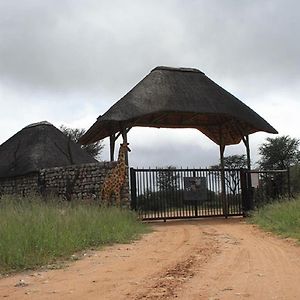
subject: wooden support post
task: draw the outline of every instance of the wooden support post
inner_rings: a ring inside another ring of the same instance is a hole
[[[127,134],[131,128],[123,128],[121,132],[123,140],[123,143],[128,143],[127,136]],[[128,152],[126,152],[125,161],[126,161],[126,165],[129,166],[128,163]]]
[[[114,157],[115,145],[116,138],[115,134],[111,135],[110,136],[110,161],[114,161]]]
[[[250,174],[251,168],[250,147],[249,142],[249,136],[247,135],[243,137],[243,141],[245,145],[246,149],[247,159],[247,168],[249,172],[246,173],[246,184],[247,188],[246,193],[246,210],[253,210],[254,208],[254,202],[252,186],[251,173]]]
[[[220,145],[220,155],[221,173],[221,197],[222,201],[223,213],[226,219],[228,216],[228,205],[226,195],[225,181],[224,158],[225,145]]]
[[[224,163],[224,159],[225,145],[223,139],[222,125],[220,125],[219,130],[219,145],[220,155],[221,173],[221,199],[222,201],[223,213],[226,219],[228,216],[228,206],[226,194],[225,177],[225,172],[224,167],[225,169]]]
[[[244,137],[243,136],[243,141],[245,145],[246,149],[247,163],[247,169],[250,170],[251,170],[251,165],[250,150],[249,140],[249,136],[248,135]]]

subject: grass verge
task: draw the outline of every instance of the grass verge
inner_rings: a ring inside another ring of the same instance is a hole
[[[75,202],[70,203],[53,200],[46,202],[38,198],[18,199],[11,197],[3,197],[0,201],[0,272],[3,273],[25,269],[31,269],[57,261],[68,257],[75,252],[86,249],[114,243],[125,243],[137,238],[142,234],[149,230],[146,225],[138,221],[136,215],[131,211],[114,207],[101,207],[95,203],[91,204]]]
[[[256,211],[251,219],[252,222],[258,224],[262,228],[280,235],[284,237],[290,237],[295,239],[300,243],[300,195],[296,199],[290,200],[282,201],[267,205]]]

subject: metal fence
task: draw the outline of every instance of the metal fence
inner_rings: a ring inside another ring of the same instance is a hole
[[[138,169],[130,168],[131,195],[131,203],[132,209],[136,210],[141,218],[145,220],[158,219],[195,218],[202,217],[225,216],[223,217],[245,215],[246,212],[282,197],[286,197],[290,195],[290,183],[288,170],[266,171],[251,171],[243,169],[225,169],[224,173],[225,187],[225,193],[222,193],[221,176],[221,169],[174,169],[170,168],[166,169]]]
[[[268,170],[260,171],[256,170],[246,171],[247,170],[242,171],[242,177],[245,176],[245,183],[242,179],[242,189],[245,190],[245,193],[250,200],[248,203],[250,205],[249,209],[258,208],[266,204],[276,201],[281,198],[291,198],[290,183],[290,174],[288,169],[286,170]]]
[[[209,169],[136,169],[130,168],[131,182],[131,186],[132,208],[137,211],[142,219],[161,219],[184,218],[191,218],[217,216],[235,216],[243,214],[243,199],[246,199],[242,195],[240,170],[230,169],[225,169],[225,185],[226,193],[222,195],[221,186],[221,171]]]

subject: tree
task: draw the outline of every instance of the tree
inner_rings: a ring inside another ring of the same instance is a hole
[[[167,167],[167,168],[158,172],[158,174],[157,183],[160,191],[170,191],[175,190],[177,189],[178,181],[178,174],[176,174],[176,167],[170,166]]]
[[[271,138],[267,138],[265,143],[262,144],[259,148],[259,154],[262,156],[258,163],[261,169],[267,170],[286,169],[300,162],[300,152],[298,148],[300,143],[299,139],[288,137],[290,136],[280,136],[282,137]]]
[[[80,138],[85,134],[86,130],[82,128],[70,128],[63,125],[61,125],[60,128],[61,131],[73,141],[73,142],[78,143]],[[99,160],[100,158],[101,153],[104,146],[101,141],[94,142],[96,143],[86,145],[82,145],[81,148],[88,152],[94,158]]]
[[[245,155],[234,155],[230,156],[224,157],[224,168],[226,169],[230,169],[225,172],[225,183],[227,187],[233,195],[236,195],[238,191],[240,180],[239,172],[236,171],[236,169],[246,168],[247,166],[247,159]],[[218,165],[212,166],[211,165],[211,169],[221,169],[221,164]],[[219,176],[219,171],[218,174]]]

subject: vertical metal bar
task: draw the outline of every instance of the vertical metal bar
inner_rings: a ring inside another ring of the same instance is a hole
[[[191,201],[189,204],[189,216],[193,216],[194,211],[193,208],[193,204]],[[189,169],[188,171],[188,177],[193,177],[191,176],[191,172]]]
[[[154,184],[153,189],[155,197],[154,195],[154,201],[153,205],[156,209],[155,210],[155,217],[157,217],[158,213],[157,211],[159,200],[158,184],[157,177],[157,173],[155,169],[153,170],[152,171],[153,180]]]
[[[141,201],[140,188],[140,182],[139,175],[139,171],[137,168],[136,173],[136,181],[137,179],[136,185],[137,189],[136,187],[136,192],[138,200],[138,203],[140,199]],[[143,206],[141,207],[140,208],[140,213],[142,216],[143,219],[144,215],[143,217],[144,206]]]
[[[198,204],[196,199],[194,199],[194,204],[193,202],[194,206],[194,214],[196,218],[198,215],[198,206],[197,208]],[[195,168],[192,172],[193,175],[192,175],[195,179],[196,177],[196,173]]]
[[[247,206],[248,208],[247,201],[247,194],[246,173],[244,169],[240,169],[240,178],[241,188],[242,206],[242,212],[244,216],[246,216]]]
[[[149,175],[149,184],[150,186],[148,192],[149,196],[149,200],[147,200],[151,203],[153,203],[154,195],[153,188],[152,173],[150,167],[148,171]]]
[[[148,191],[149,191],[148,180],[148,173],[144,168],[143,173],[143,182],[144,182],[143,186],[144,192],[143,190],[144,194],[148,195],[146,196],[148,197],[146,197],[148,205],[149,205],[150,199],[150,195]],[[149,210],[148,211],[148,218],[150,217]]]
[[[210,171],[207,170],[206,172],[207,184],[207,189],[206,194],[207,192],[207,198],[208,204],[210,208],[210,215],[213,215],[213,207],[211,201],[211,193],[209,192],[211,189],[211,180]]]
[[[134,168],[130,168],[130,175],[131,197],[131,209],[135,210],[136,212],[137,208],[137,204],[136,189],[136,173]]]
[[[238,196],[239,194],[238,203],[238,213],[241,214],[242,214],[242,196],[241,187],[240,174],[240,170],[237,170],[237,175],[239,179],[238,190]]]
[[[142,193],[144,196],[145,201],[148,203],[148,197],[149,196],[145,195],[145,173],[142,169],[141,172],[142,180],[141,178],[142,186],[141,184]],[[147,212],[149,215],[148,209]]]
[[[165,201],[164,202],[165,213],[165,217],[167,217],[169,212],[169,204],[168,206],[169,198],[168,196],[169,192],[169,186],[167,186],[164,191],[164,197]],[[170,173],[168,169],[166,171],[167,180],[169,180],[169,177]]]
[[[157,210],[156,208],[157,216],[160,217],[162,216],[161,210],[162,212],[161,199],[161,192],[159,184],[159,179],[160,173],[159,175],[159,171],[157,168],[153,171],[155,171],[156,182],[157,198],[156,204]]]
[[[137,168],[135,173],[136,179],[136,189],[137,203],[137,207],[139,211],[139,214],[142,214],[142,205],[141,207],[139,206],[143,203],[140,203],[140,199],[141,201],[139,194],[139,177],[138,179],[139,173]]]
[[[203,199],[203,204],[205,208],[205,215],[209,216],[210,214],[210,209],[208,201],[208,199],[206,196],[204,200]],[[200,177],[205,179],[205,191],[206,195],[208,195],[207,186],[207,171],[200,171]]]
[[[199,200],[197,198],[196,202],[197,208],[197,216],[203,216],[203,211],[203,207],[205,207],[205,202],[207,201]],[[200,170],[196,170],[195,172],[195,176],[198,178],[202,178],[203,176],[203,172]],[[199,195],[199,196],[201,200],[203,196]],[[206,215],[207,212],[204,213]]]
[[[185,202],[184,200],[183,211],[184,216],[187,216],[188,215],[187,210],[188,212],[188,201],[186,200]],[[186,176],[186,172],[183,168],[182,172],[183,176],[182,177],[182,185],[185,190],[186,186],[185,188],[184,178],[188,176]]]
[[[210,171],[211,190],[214,192],[210,194],[212,199],[211,198],[212,204],[213,205],[212,208],[213,208],[212,211],[215,216],[216,214],[216,191],[215,178],[214,180],[215,175],[215,171]]]
[[[162,202],[163,206],[163,213],[164,215],[163,216],[165,221],[166,215],[166,210],[167,206],[166,203],[167,205],[166,200],[167,202],[166,195],[166,187],[164,187],[163,190],[163,204]]]
[[[212,199],[210,199],[212,203],[212,211],[215,216],[216,214],[216,196],[215,198],[216,192],[215,181],[214,176],[215,178],[215,171],[211,170],[213,171],[209,171],[210,188],[211,191],[213,191],[213,193],[210,193],[210,198]]]
[[[176,184],[175,193],[175,199],[177,215],[179,217],[181,216],[180,199],[179,197],[180,193],[180,184],[178,178],[179,180],[179,173],[177,169],[176,168],[175,175],[175,180]]]
[[[154,175],[153,170],[149,168],[150,177],[151,187],[150,193],[151,195],[151,205],[154,206],[155,206],[156,202],[155,184],[154,177],[153,177]]]
[[[140,169],[139,172],[139,194],[141,198],[142,196],[143,198],[145,203],[146,203],[145,198],[145,197],[143,197],[143,196],[142,185],[143,184],[142,181],[142,173]],[[144,209],[146,208],[144,204],[144,208],[142,213],[143,213],[143,218],[146,218],[147,216],[147,209]]]
[[[182,167],[181,170],[179,172],[180,176],[179,174],[179,184],[181,192],[180,193],[178,196],[179,196],[180,206],[180,215],[181,217],[184,216],[184,191],[183,176],[184,176],[182,172]]]
[[[176,181],[176,169],[173,169],[172,172],[171,176],[172,180],[172,199],[171,212],[174,217],[178,218],[178,213],[176,197],[177,184]]]
[[[156,183],[157,197],[156,204],[157,210],[156,208],[157,215],[158,217],[163,215],[162,214],[161,211],[162,211],[161,200],[161,193],[159,183],[159,172],[157,168],[156,167],[155,173]]]
[[[219,215],[224,215],[223,212],[223,207],[222,196],[221,192],[222,194],[221,185],[222,183],[221,182],[222,178],[221,180],[221,171],[218,171],[219,175],[218,173],[217,189],[218,187],[218,198],[217,198],[219,209]]]
[[[190,203],[188,199],[185,203],[185,215],[188,216],[189,216],[190,212],[189,211],[189,207]],[[187,170],[184,170],[184,177],[188,177],[188,175]]]
[[[200,177],[206,178],[205,179],[205,192],[206,196],[204,201],[205,203],[205,205],[207,209],[207,215],[211,215],[210,206],[208,198],[208,184],[207,171],[205,170],[204,172],[204,170],[200,172]]]

